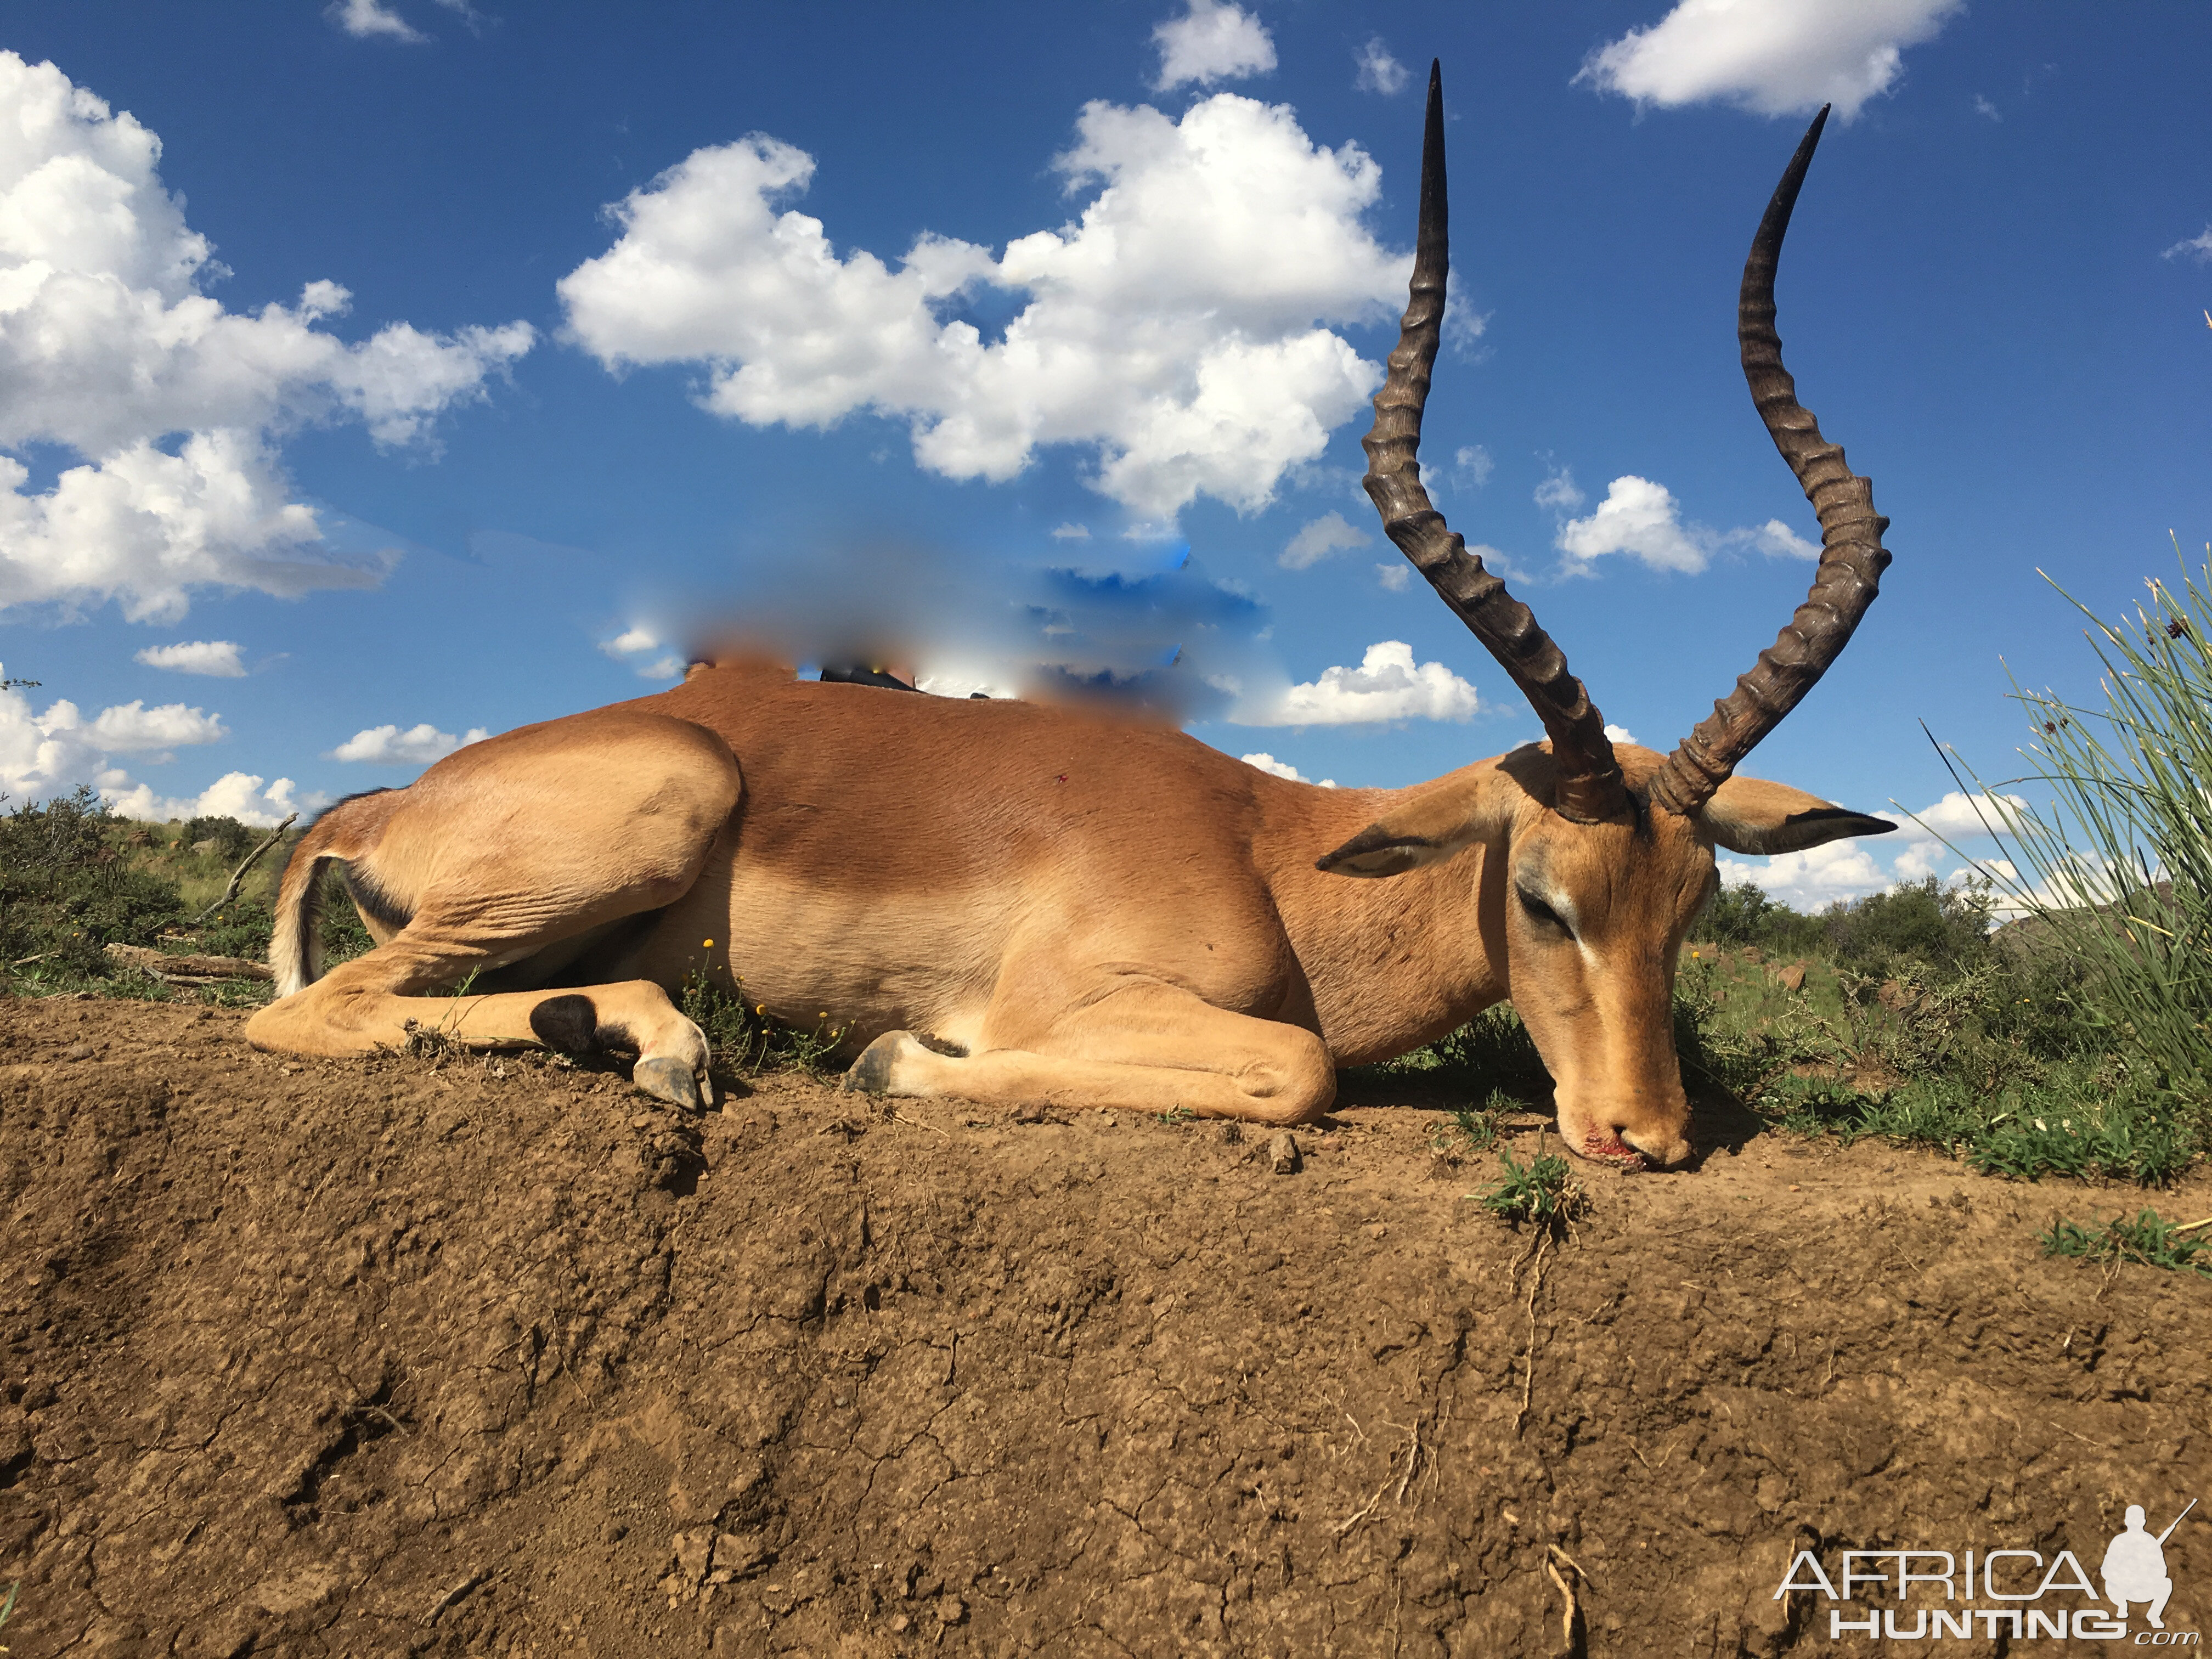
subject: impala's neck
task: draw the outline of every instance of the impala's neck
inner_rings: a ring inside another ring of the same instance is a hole
[[[1269,793],[1269,811],[1255,850],[1310,988],[1312,1014],[1334,1058],[1342,1066],[1392,1058],[1450,1031],[1506,994],[1502,851],[1479,843],[1436,864],[1389,878],[1368,879],[1321,873],[1313,863],[1368,824],[1443,789],[1460,793],[1486,772],[1504,789],[1518,789],[1488,762],[1403,791],[1337,791],[1297,786]]]

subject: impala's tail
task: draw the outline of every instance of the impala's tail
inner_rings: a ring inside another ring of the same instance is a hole
[[[278,997],[289,996],[319,979],[322,970],[320,929],[324,901],[322,876],[331,861],[356,860],[373,849],[383,813],[369,804],[377,792],[369,796],[348,797],[325,811],[293,848],[279,880],[269,955]]]

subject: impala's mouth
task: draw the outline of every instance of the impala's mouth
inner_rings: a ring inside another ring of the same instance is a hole
[[[1582,1155],[1589,1160],[1615,1166],[1626,1172],[1643,1171],[1647,1166],[1644,1154],[1628,1144],[1616,1133],[1607,1133],[1594,1128],[1584,1136],[1581,1150]]]

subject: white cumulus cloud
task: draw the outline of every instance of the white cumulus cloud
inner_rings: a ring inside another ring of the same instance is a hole
[[[480,394],[486,378],[528,349],[535,336],[526,322],[435,336],[396,322],[352,344],[316,325],[347,309],[348,292],[327,279],[307,283],[296,304],[234,313],[199,289],[217,271],[208,240],[191,230],[159,178],[160,139],[53,68],[0,54],[0,446],[57,444],[77,458],[46,490],[32,493],[25,465],[0,454],[0,606],[45,601],[71,606],[115,600],[131,620],[173,620],[185,613],[192,589],[213,586],[293,596],[313,588],[370,585],[383,569],[333,556],[312,508],[291,501],[275,446],[282,432],[307,421],[359,419],[382,445],[422,441],[440,413]]]
[[[1624,726],[1614,723],[1607,723],[1603,727],[1603,733],[1608,740],[1616,744],[1634,744],[1637,741],[1632,732]]]
[[[1589,517],[1565,521],[1558,531],[1557,544],[1573,568],[1586,570],[1592,560],[1608,554],[1626,554],[1650,567],[1694,574],[1705,568],[1710,556],[1680,523],[1678,503],[1666,487],[1632,475],[1613,480],[1607,497]]]
[[[1086,106],[1073,147],[1053,161],[1070,192],[1096,190],[1077,221],[1014,239],[998,257],[981,246],[924,233],[895,267],[863,249],[839,258],[820,220],[778,205],[811,181],[813,158],[764,134],[697,151],[612,209],[620,238],[558,283],[569,331],[606,366],[702,364],[706,409],[749,423],[826,427],[862,410],[908,420],[917,464],[948,477],[1004,481],[1021,472],[1040,445],[1074,444],[1094,454],[1090,485],[1145,520],[1164,525],[1201,492],[1247,512],[1267,506],[1285,472],[1322,455],[1329,430],[1358,413],[1381,377],[1328,324],[1388,319],[1402,303],[1407,259],[1377,245],[1361,221],[1379,191],[1380,168],[1356,146],[1315,147],[1290,111],[1224,93],[1199,101],[1177,121],[1149,106]],[[984,285],[1028,297],[997,339],[958,314],[963,295]]]
[[[1279,553],[1278,562],[1283,568],[1305,569],[1334,554],[1369,545],[1374,539],[1370,534],[1351,525],[1339,512],[1332,511],[1304,525]]]
[[[364,729],[331,751],[328,757],[347,763],[425,765],[489,736],[486,728],[471,728],[462,737],[443,732],[426,721],[403,731],[393,723]]]
[[[1595,50],[1574,79],[1647,105],[1670,107],[1717,99],[1766,115],[1808,112],[1832,102],[1842,120],[1852,120],[1865,102],[1892,89],[1902,70],[1902,50],[1933,39],[1949,18],[1964,9],[1964,0],[1680,0],[1664,19]]]
[[[1715,551],[1725,547],[1749,547],[1770,556],[1818,560],[1820,547],[1796,534],[1778,519],[1760,526],[1722,532],[1682,520],[1679,502],[1664,485],[1631,474],[1613,479],[1606,498],[1587,518],[1563,520],[1556,538],[1568,574],[1592,575],[1595,559],[1608,555],[1625,555],[1654,568],[1694,574],[1705,570]]]
[[[333,0],[324,14],[338,29],[357,39],[382,38],[413,43],[424,41],[428,38],[380,0]]]
[[[1773,897],[1802,911],[1818,911],[1831,903],[1884,890],[1893,884],[1893,877],[1878,866],[1871,854],[1857,842],[1845,839],[1794,853],[1773,855],[1757,864],[1725,857],[1717,860],[1721,879],[1729,885],[1748,880]]]
[[[178,702],[147,709],[141,699],[103,709],[86,730],[87,739],[100,749],[111,752],[165,750],[181,746],[192,746],[217,742],[229,734],[219,714],[210,715]]]
[[[250,826],[270,830],[292,814],[312,814],[331,802],[329,795],[318,792],[299,796],[294,780],[280,777],[267,784],[262,775],[237,771],[226,774],[196,797],[158,796],[147,783],[102,792],[112,811],[125,817],[158,823],[206,816],[230,816]]]
[[[1954,842],[1994,834],[2008,834],[2029,805],[2025,797],[2014,795],[1979,796],[1951,790],[1932,805],[1911,813],[1903,830],[1917,839],[1937,837]]]
[[[1416,665],[1411,646],[1403,641],[1385,641],[1369,647],[1359,667],[1330,666],[1315,682],[1292,684],[1256,708],[1240,708],[1227,717],[1236,724],[1271,726],[1363,724],[1411,719],[1467,721],[1480,708],[1475,689],[1438,661]]]
[[[1242,761],[1274,776],[1297,782],[1313,781],[1307,779],[1291,764],[1278,760],[1270,754],[1262,751],[1240,756]],[[1333,779],[1319,780],[1319,787],[1334,788],[1338,787]]]
[[[1486,447],[1480,445],[1459,447],[1455,454],[1451,477],[1454,487],[1480,489],[1486,484],[1494,471],[1494,460]]]
[[[240,647],[235,642],[225,641],[198,641],[143,648],[134,653],[135,660],[148,666],[175,672],[222,678],[243,678],[246,672],[240,660]]]
[[[1251,13],[1226,0],[1188,0],[1186,13],[1158,24],[1152,33],[1162,62],[1152,84],[1155,91],[1169,91],[1193,82],[1210,87],[1221,81],[1271,73],[1278,65],[1275,50],[1268,32]]]
[[[1357,88],[1392,96],[1402,89],[1409,78],[1408,70],[1394,57],[1380,36],[1370,37],[1358,54]]]
[[[1562,468],[1546,477],[1533,492],[1533,499],[1537,506],[1555,511],[1571,511],[1582,506],[1586,499],[1583,493],[1575,483],[1571,469]]]
[[[652,629],[641,624],[635,624],[617,637],[600,642],[599,649],[611,658],[629,663],[641,678],[655,680],[674,679],[682,677],[687,664],[682,655],[666,648],[665,641]]]
[[[142,763],[159,765],[173,760],[167,749],[216,742],[228,736],[219,718],[179,704],[146,708],[142,702],[105,708],[88,720],[73,702],[58,698],[42,712],[35,711],[21,689],[0,688],[0,790],[13,805],[34,804],[88,785],[125,816],[159,820],[207,813],[231,813],[251,823],[274,824],[287,811],[312,810],[325,799],[295,799],[292,781],[279,778],[264,791],[261,777],[230,773],[196,797],[161,797],[112,761],[118,753],[135,753]],[[240,781],[252,786],[244,794]]]
[[[1797,534],[1778,520],[1771,520],[1762,526],[1729,532],[1722,540],[1747,545],[1770,556],[1790,557],[1817,562],[1821,551],[1820,544]]]
[[[1403,562],[1384,562],[1375,564],[1378,584],[1388,591],[1395,592],[1405,592],[1409,588],[1413,570],[1411,565]]]

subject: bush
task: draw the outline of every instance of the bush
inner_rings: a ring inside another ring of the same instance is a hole
[[[1833,906],[1820,915],[1807,915],[1771,897],[1749,881],[1723,888],[1692,928],[1691,939],[1729,947],[1756,946],[1765,953],[1783,958],[1823,956],[1880,977],[1917,965],[1945,975],[1973,970],[1990,960],[1989,932],[1995,900],[1985,880],[1948,888],[1931,876],[1922,882]]]
[[[94,791],[82,787],[70,795],[17,808],[0,819],[0,951],[9,963],[33,960],[55,970],[84,977],[106,977],[113,966],[102,948],[106,943],[139,941],[181,920],[182,905],[174,884],[132,864],[121,843],[123,829]]]
[[[1784,957],[1808,955],[1823,947],[1827,935],[1820,918],[1807,915],[1771,897],[1748,880],[1722,888],[1692,927],[1690,937],[1694,940],[1739,947],[1748,945]]]
[[[1951,974],[1968,973],[1990,961],[1989,933],[1994,902],[1988,882],[1948,888],[1930,875],[1917,884],[1901,886],[1831,908],[1824,919],[1828,947],[1837,960],[1873,974],[1888,974],[1910,963]]]
[[[204,841],[214,841],[213,853],[224,865],[236,865],[264,838],[264,833],[257,831],[230,816],[207,816],[192,817],[186,823],[180,837],[187,848],[196,847]]]

